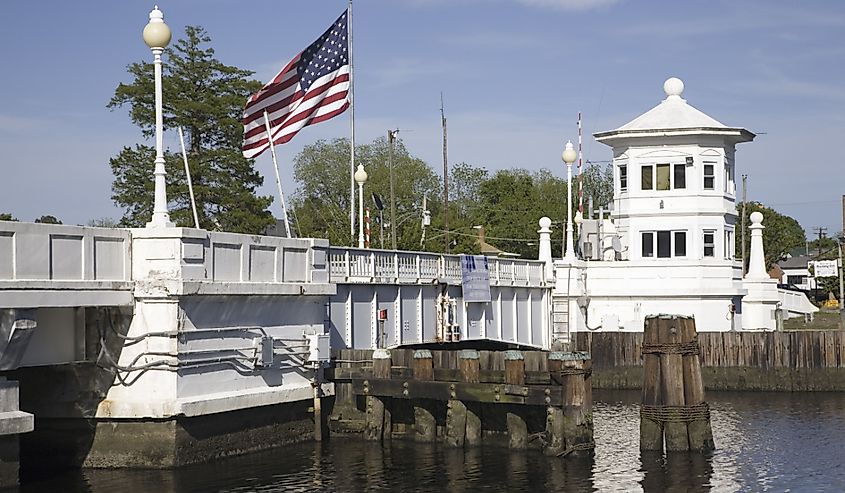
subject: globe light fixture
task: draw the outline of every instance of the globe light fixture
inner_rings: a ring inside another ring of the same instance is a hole
[[[567,235],[567,241],[564,259],[573,260],[575,259],[573,232],[572,201],[572,189],[571,185],[572,171],[572,165],[577,158],[577,153],[574,149],[572,142],[568,141],[563,152],[561,157],[567,168],[567,223],[566,227]]]
[[[359,164],[354,174],[354,179],[359,188],[359,225],[358,244],[358,248],[364,248],[365,244],[364,237],[364,211],[363,202],[364,204],[363,185],[366,183],[368,176],[362,165]]]
[[[173,227],[174,225],[170,220],[167,205],[165,160],[163,154],[163,128],[162,105],[162,68],[161,55],[171,39],[171,32],[168,26],[163,22],[163,14],[156,5],[149,15],[149,21],[143,31],[143,39],[152,52],[154,57],[155,117],[156,152],[154,174],[154,202],[153,213],[151,222],[147,223],[147,227]]]

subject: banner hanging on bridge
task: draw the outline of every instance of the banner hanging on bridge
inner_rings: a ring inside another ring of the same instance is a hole
[[[491,302],[491,297],[489,275],[489,266],[487,256],[461,255],[461,266],[463,298],[464,302]]]

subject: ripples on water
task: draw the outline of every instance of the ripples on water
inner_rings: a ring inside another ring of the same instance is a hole
[[[641,455],[638,449],[638,392],[595,392],[594,412],[596,460],[550,459],[535,451],[518,453],[495,447],[460,450],[395,441],[384,447],[354,439],[336,440],[322,444],[309,443],[174,471],[84,471],[46,481],[29,482],[21,488],[22,492],[66,491],[144,493],[242,492],[427,491],[451,492],[522,491],[699,492],[768,491],[845,491],[845,394],[837,393],[709,393],[717,452],[705,457],[697,454]]]

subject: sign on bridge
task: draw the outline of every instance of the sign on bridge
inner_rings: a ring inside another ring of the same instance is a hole
[[[489,266],[487,256],[461,255],[461,266],[463,298],[464,302],[491,302],[491,297],[489,275]]]

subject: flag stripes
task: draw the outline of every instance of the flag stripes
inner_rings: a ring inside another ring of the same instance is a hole
[[[348,52],[348,30],[347,15],[345,11],[324,34],[302,52],[294,57],[268,84],[249,98],[243,114],[244,134],[243,153],[246,158],[255,158],[269,148],[270,143],[264,122],[264,111],[268,113],[273,145],[289,142],[303,127],[325,121],[340,114],[349,107],[350,71]]]

